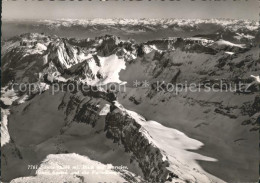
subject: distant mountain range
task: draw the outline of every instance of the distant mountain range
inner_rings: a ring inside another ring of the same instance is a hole
[[[88,20],[82,19],[63,19],[59,20],[3,20],[3,38],[8,38],[18,34],[30,32],[37,32],[39,33],[44,32],[50,34],[56,34],[63,37],[75,37],[79,38],[88,37],[94,37],[106,34],[111,34],[119,36],[125,39],[128,38],[132,38],[140,42],[156,39],[179,36],[180,37],[189,37],[201,34],[215,34],[218,32],[223,35],[223,39],[227,39],[233,36],[237,36],[234,41],[239,40],[242,38],[249,38],[256,37],[259,29],[259,24],[257,21],[225,19],[207,19],[203,20],[197,19],[92,19]]]
[[[34,22],[40,25],[40,24],[47,25],[53,27],[57,27],[62,26],[66,27],[75,26],[81,26],[85,27],[96,26],[105,26],[113,28],[123,26],[135,26],[139,26],[144,28],[144,30],[148,30],[155,31],[159,29],[164,29],[177,27],[182,28],[188,27],[196,29],[203,24],[213,24],[221,26],[234,31],[243,30],[247,29],[252,31],[258,29],[259,25],[258,21],[245,20],[231,19],[144,19],[122,19],[124,18],[108,19],[96,18],[94,19],[69,19],[47,20],[49,19],[43,20],[8,20],[3,19],[4,22]],[[125,27],[121,27],[121,28],[126,29]]]

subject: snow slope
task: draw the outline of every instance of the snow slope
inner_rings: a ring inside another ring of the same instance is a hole
[[[87,182],[91,183],[100,182],[128,182],[124,177],[124,173],[134,177],[135,175],[125,170],[121,172],[116,171],[112,165],[108,164],[106,165],[96,161],[92,160],[85,156],[78,155],[78,154],[73,153],[71,154],[58,154],[48,155],[45,160],[44,159],[39,168],[36,172],[36,176],[24,177],[18,178],[11,181],[11,183],[29,183],[36,182],[34,183],[47,182],[53,182],[57,183],[66,182]],[[139,182],[137,178],[135,182]]]
[[[3,109],[1,109],[1,122],[2,120],[1,125],[1,147],[8,143],[10,141],[10,137],[7,126],[8,122],[8,119],[7,118],[10,113],[9,110]]]
[[[123,71],[126,67],[124,59],[120,59],[119,57],[114,54],[113,55],[106,57],[104,57],[98,56],[99,61],[98,65],[97,62],[93,59],[89,59],[87,62],[92,74],[95,76],[100,75],[101,77],[102,78],[94,77],[89,77],[83,80],[80,81],[85,82],[90,85],[105,85],[109,83],[117,83],[122,84],[122,82],[119,78],[119,73],[123,68]]]
[[[215,42],[211,45],[215,45],[219,47],[229,46],[230,47],[234,47],[245,48],[245,45],[241,44],[235,44],[228,41],[222,40],[220,40]]]
[[[177,130],[172,128],[168,128],[155,121],[147,121],[141,116],[135,112],[126,109],[120,104],[116,100],[115,104],[118,108],[125,112],[134,119],[138,123],[142,126],[140,130],[147,139],[155,146],[159,148],[165,157],[164,158],[170,162],[170,166],[168,169],[178,175],[183,182],[187,181],[194,182],[207,183],[212,182],[219,183],[223,181],[206,172],[197,164],[196,160],[211,161],[217,161],[216,159],[208,157],[192,152],[187,150],[195,150],[200,148],[204,145],[200,141],[190,138],[183,133]]]
[[[8,143],[10,140],[10,136],[8,130],[8,115],[10,115],[10,110],[8,109],[2,109],[1,107],[1,122],[2,120],[1,127],[1,147]],[[9,90],[7,90],[7,87],[5,87],[1,89],[1,101],[6,105],[10,105],[16,100],[18,100],[18,103],[23,103],[26,98],[27,97],[21,97],[19,100],[19,98],[13,89]]]

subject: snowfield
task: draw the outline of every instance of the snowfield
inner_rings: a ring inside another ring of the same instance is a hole
[[[192,182],[208,183],[212,182],[217,183],[225,182],[204,171],[198,164],[195,160],[212,161],[217,161],[216,159],[208,157],[189,151],[190,150],[196,150],[202,147],[204,145],[200,141],[190,138],[183,133],[177,130],[172,128],[168,128],[155,121],[147,121],[141,116],[135,112],[125,109],[122,105],[115,101],[115,105],[134,119],[138,123],[142,126],[140,130],[144,136],[148,139],[150,143],[159,148],[164,156],[164,158],[170,162],[170,166],[168,169],[178,175],[183,181],[188,180]]]
[[[8,130],[8,115],[10,115],[10,110],[8,109],[2,109],[1,107],[1,122],[2,120],[1,127],[1,147],[8,143],[10,140],[10,136]],[[17,95],[14,90],[7,90],[7,87],[3,87],[5,88],[1,88],[1,101],[6,105],[11,105],[14,101],[18,99]]]
[[[1,147],[8,143],[10,141],[10,137],[7,126],[8,122],[8,119],[7,118],[10,113],[9,110],[3,109],[1,109],[1,122],[2,120],[1,125]]]
[[[41,164],[39,168],[36,172],[36,176],[24,177],[18,178],[11,181],[11,183],[30,183],[35,182],[39,183],[56,182],[54,183],[71,182],[75,183],[78,182],[87,182],[91,183],[100,182],[126,182],[123,173],[118,172],[114,170],[112,165],[108,164],[106,165],[96,161],[92,160],[85,156],[78,155],[78,154],[73,153],[71,154],[58,154],[48,155],[44,161]],[[134,174],[131,173],[124,170],[125,173],[134,177]]]
[[[217,41],[211,44],[214,46],[218,48],[227,47],[225,46],[232,47],[245,48],[245,45],[243,44],[235,44],[225,40],[221,40]]]
[[[98,71],[105,77],[102,82],[103,85],[106,84],[114,82],[116,83],[120,83],[123,81],[120,81],[119,77],[119,73],[123,68],[123,70],[126,69],[125,61],[123,59],[119,59],[116,55],[112,55],[108,57],[98,57],[100,61],[101,66],[99,70]]]
[[[113,55],[106,57],[104,57],[98,56],[99,61],[98,65],[97,63],[94,59],[94,58],[87,60],[89,68],[94,76],[101,75],[102,78],[96,78],[98,77],[92,78],[90,77],[80,81],[85,82],[90,85],[96,85],[100,86],[105,85],[109,83],[114,83],[123,84],[123,83],[119,78],[119,73],[121,70],[125,70],[126,67],[124,59],[120,59],[119,57],[114,54]]]

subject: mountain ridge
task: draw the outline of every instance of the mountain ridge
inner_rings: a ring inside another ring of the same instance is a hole
[[[205,143],[205,147],[212,146],[216,141],[221,142],[212,147],[223,150],[227,156],[226,161],[241,168],[239,163],[249,163],[253,168],[255,164],[253,152],[248,156],[248,150],[252,150],[257,142],[253,141],[260,124],[255,122],[258,109],[254,109],[259,100],[259,89],[254,84],[250,91],[218,93],[210,92],[181,92],[176,94],[166,90],[164,85],[159,92],[154,85],[158,81],[164,81],[173,85],[179,83],[192,82],[196,83],[203,82],[213,85],[221,80],[226,82],[236,83],[242,81],[249,84],[255,80],[250,75],[256,76],[260,69],[257,44],[249,38],[238,43],[233,43],[215,35],[217,39],[207,39],[203,37],[196,37],[182,38],[178,37],[137,43],[132,40],[123,40],[111,35],[102,36],[80,40],[34,33],[28,33],[2,42],[2,67],[5,98],[3,107],[11,111],[11,113],[5,112],[5,121],[8,114],[9,123],[5,122],[6,129],[11,131],[11,141],[5,143],[3,154],[6,158],[7,168],[13,168],[12,157],[8,156],[8,152],[15,151],[14,156],[21,160],[35,161],[25,156],[26,149],[22,147],[30,142],[33,151],[45,150],[39,155],[45,157],[45,152],[58,153],[64,153],[75,150],[106,162],[106,160],[94,155],[104,153],[103,149],[98,146],[93,155],[85,150],[89,145],[94,146],[98,144],[95,140],[100,139],[108,144],[104,145],[114,157],[113,148],[117,152],[122,151],[122,144],[134,154],[131,158],[137,160],[131,166],[139,167],[143,173],[146,180],[154,181],[159,179],[163,182],[169,180],[196,182],[198,178],[201,182],[207,182],[208,175],[201,169],[203,176],[191,167],[186,176],[183,167],[175,168],[171,175],[166,166],[160,170],[165,157],[158,154],[158,158],[146,147],[144,154],[149,154],[149,160],[137,151],[143,144],[135,144],[131,138],[131,130],[147,145],[152,141],[146,133],[155,134],[154,142],[163,155],[172,156],[168,149],[164,149],[157,140],[166,140],[167,134],[174,138],[172,131],[175,126],[182,130],[191,131],[187,136],[194,136]],[[42,121],[46,115],[47,121],[55,123],[55,134],[63,137],[44,141],[40,145],[36,144],[52,134],[47,130],[35,139],[30,139],[26,134],[38,132],[38,125],[48,129]],[[55,96],[49,95],[53,85],[72,84],[94,87],[96,91],[79,91],[75,90],[62,92],[58,90]],[[19,85],[26,84],[35,84],[41,88],[32,93],[27,90],[23,92],[11,87],[15,83]],[[87,144],[82,151],[63,139],[70,138],[76,143],[84,143],[83,137],[90,134],[92,135]],[[126,92],[105,90],[102,86],[109,84],[126,85]],[[147,87],[132,85],[134,80],[151,82]],[[46,114],[42,113],[42,118],[33,119],[34,110],[46,110]],[[165,132],[166,137],[156,136],[158,128]],[[230,134],[223,134],[223,139],[219,139],[218,133],[227,129]],[[23,126],[33,124],[35,130],[29,131]],[[240,154],[236,157],[228,157],[229,151]],[[243,168],[244,172],[253,176],[256,170],[252,168],[252,173]],[[152,122],[141,117],[142,116],[148,117],[158,121],[158,123]],[[234,168],[226,172],[242,173]],[[56,120],[49,117],[55,111]],[[201,143],[196,147],[197,141],[191,147],[200,148]],[[148,171],[146,166],[150,165],[155,167]],[[23,134],[20,138],[14,135],[19,132]],[[123,153],[126,161],[130,154]],[[212,159],[224,158],[219,155],[215,158],[213,153]],[[14,101],[5,103],[8,97]],[[112,143],[105,135],[117,143]],[[53,148],[48,149],[45,142]],[[160,176],[160,171],[167,172]],[[131,110],[126,110],[120,104]],[[184,144],[184,146],[189,148],[189,144]],[[244,141],[236,139],[249,139]],[[218,171],[213,171],[219,176]],[[247,159],[243,159],[246,153]],[[182,159],[186,165],[186,159]],[[16,124],[17,118],[20,123]],[[178,165],[173,162],[172,166]],[[116,99],[118,103],[113,104]]]

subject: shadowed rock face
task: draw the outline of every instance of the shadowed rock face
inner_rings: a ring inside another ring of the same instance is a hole
[[[111,103],[103,99],[106,93],[99,97],[93,97],[86,94],[84,96],[81,91],[74,93],[69,92],[52,95],[46,91],[41,95],[35,95],[26,103],[10,107],[11,112],[16,114],[9,118],[8,128],[13,140],[2,148],[2,155],[4,166],[2,170],[3,180],[8,182],[15,178],[22,176],[35,175],[35,170],[29,170],[24,168],[26,163],[38,164],[50,154],[76,153],[87,156],[105,163],[117,162],[116,165],[125,165],[130,167],[130,171],[136,170],[135,174],[141,170],[133,161],[130,165],[130,154],[124,152],[123,147],[120,147],[111,140],[106,138],[104,133],[105,121],[104,117],[99,114],[103,106]],[[126,175],[125,178],[134,183],[137,181],[132,174]],[[74,144],[83,144],[81,147]],[[39,111],[45,111],[45,113],[39,113]],[[121,158],[116,159],[119,155]]]
[[[167,170],[169,163],[163,160],[163,157],[159,149],[155,147],[150,143],[148,139],[144,137],[140,130],[141,126],[132,118],[113,106],[111,106],[111,111],[107,114],[106,119],[106,127],[105,125],[106,136],[111,139],[116,143],[121,144],[125,147],[126,152],[132,152],[134,157],[137,161],[144,174],[144,178],[149,182],[165,182],[167,179],[170,172],[171,176],[174,177],[174,174]]]
[[[105,131],[107,138],[113,140],[114,144],[124,147],[126,153],[132,154],[131,161],[137,161],[145,180],[149,182],[164,182],[168,179],[175,178],[179,178],[175,174],[166,169],[169,165],[169,163],[163,160],[163,157],[159,149],[150,144],[149,140],[145,138],[141,132],[139,132],[141,126],[132,118],[130,116],[126,115],[119,109],[112,105],[111,110],[107,115],[103,125],[99,123],[102,122],[102,118],[99,114],[101,108],[97,105],[112,104],[109,102],[99,97],[95,98],[88,95],[83,95],[81,91],[74,94],[67,92],[61,97],[61,101],[59,105],[56,104],[57,108],[53,109],[53,113],[56,110],[63,114],[63,116],[59,116],[65,119],[65,123],[61,124],[60,129],[56,128],[56,135],[61,136],[69,131],[74,122],[93,126],[92,127],[94,131],[98,125],[99,130]],[[12,151],[13,151],[14,157],[20,159],[19,161],[32,161],[27,156],[23,157],[24,149],[20,147],[23,146],[25,142],[15,137],[13,142],[3,148],[2,158],[4,157],[5,166],[4,171],[11,168],[13,162],[6,153]],[[16,110],[24,116],[31,115],[31,108],[35,108],[38,100],[36,95],[28,105],[18,107]],[[47,126],[43,127],[44,132],[38,140],[32,140],[31,142],[25,141],[30,144],[30,149],[34,149],[36,152],[35,146],[40,143],[40,144],[49,140]],[[29,171],[25,172],[18,169],[21,168],[22,164],[18,168],[14,168],[17,173],[12,175],[5,174],[5,180],[9,180],[10,178],[14,178],[21,173],[25,175],[33,173]],[[58,153],[68,153],[72,150],[62,144],[63,148],[52,151],[53,154]],[[19,123],[14,126],[12,119],[11,120],[10,131],[12,136],[17,133],[17,128],[20,128]],[[29,130],[28,132],[22,132],[20,135],[24,138],[32,135]],[[34,127],[33,130],[37,130],[37,121],[35,122],[29,120],[28,123],[34,123]],[[32,152],[31,152],[34,156],[38,156]],[[103,93],[103,96],[109,94]],[[46,139],[44,135],[46,132]],[[103,126],[105,128],[99,128]]]
[[[131,162],[134,160],[138,162],[138,165],[142,171],[145,180],[149,182],[164,182],[168,179],[175,178],[179,178],[174,173],[167,170],[170,162],[163,160],[163,156],[158,148],[152,145],[149,141],[140,131],[141,126],[132,118],[115,106],[113,104],[110,108],[110,112],[106,115],[104,131],[109,139],[113,140],[113,142],[124,147],[126,153],[133,153]],[[81,123],[86,123],[94,127],[101,124],[97,124],[100,118],[99,112],[101,108],[97,107],[98,103],[108,102],[102,99],[92,99],[87,96],[83,97],[79,92],[79,94],[73,95],[68,94],[64,96],[63,100],[58,109],[65,111],[66,116],[66,120],[68,121],[67,125],[68,127],[72,120]],[[63,128],[66,129],[67,127]]]

